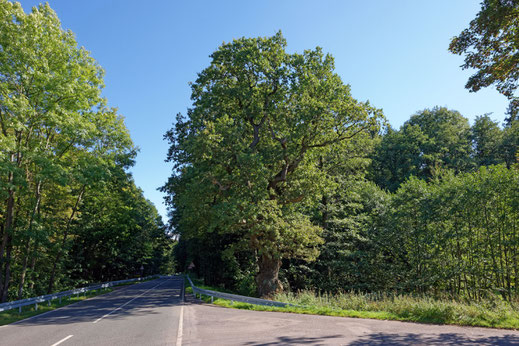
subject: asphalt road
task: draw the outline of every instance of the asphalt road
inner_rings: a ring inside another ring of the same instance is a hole
[[[30,346],[35,345],[126,345],[176,345],[177,333],[181,309],[180,305],[183,280],[179,277],[174,277],[170,279],[159,279],[124,287],[110,293],[102,295],[46,313],[8,325],[0,327],[0,345]]]
[[[402,322],[265,312],[229,309],[202,303],[188,296],[182,303],[182,279],[178,277],[160,279],[122,288],[116,291],[6,326],[0,327],[0,345],[47,345],[51,346],[92,345],[322,345],[519,345],[519,332],[494,329],[429,325]]]
[[[190,304],[185,307],[183,329],[183,345],[246,345],[250,346],[269,345],[427,345],[519,345],[519,332],[494,329],[451,326],[428,325],[413,323],[337,317],[228,309],[204,304]]]

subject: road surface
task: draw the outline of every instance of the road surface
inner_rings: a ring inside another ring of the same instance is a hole
[[[35,345],[61,345],[65,346],[74,345],[175,345],[179,320],[182,280],[179,276],[171,279],[160,279],[124,287],[107,294],[102,295],[9,325],[0,327],[0,345],[30,346]]]
[[[97,345],[329,345],[519,345],[519,332],[494,329],[428,325],[402,322],[265,312],[230,309],[200,303],[192,297],[186,297],[186,302],[182,301],[182,280],[179,276],[168,279],[164,278],[121,288],[115,291],[0,328],[0,345],[46,345],[50,346]]]

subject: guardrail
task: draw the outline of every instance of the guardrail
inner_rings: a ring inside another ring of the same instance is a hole
[[[155,275],[146,277],[108,282],[103,283],[75,289],[51,294],[20,300],[8,302],[0,304],[0,312],[13,309],[18,307],[20,314],[23,306],[34,305],[36,311],[38,308],[38,303],[42,303],[47,301],[49,306],[50,306],[52,300],[59,299],[60,304],[63,297],[68,297],[74,295],[79,296],[80,293],[85,293],[89,291],[103,289],[122,284],[131,282],[147,280],[155,277],[159,277],[159,275]]]
[[[233,303],[234,301],[241,302],[258,305],[270,306],[281,307],[292,306],[292,304],[251,297],[225,293],[209,290],[199,288],[195,286],[187,274],[186,276],[189,282],[196,297],[197,293],[201,298],[201,295],[211,296],[211,302],[213,302],[215,297],[229,300]]]

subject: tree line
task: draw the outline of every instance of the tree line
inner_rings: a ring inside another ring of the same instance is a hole
[[[362,177],[340,176],[343,185],[314,208],[314,220],[323,227],[324,244],[320,246],[320,255],[314,263],[285,262],[285,279],[293,289],[318,289],[332,292],[341,291],[418,293],[439,296],[461,297],[473,300],[488,299],[498,296],[509,300],[516,299],[519,293],[517,265],[519,259],[517,226],[519,219],[519,170],[516,162],[508,168],[505,162],[492,165],[477,165],[479,152],[474,149],[460,161],[473,163],[466,170],[447,168],[443,161],[434,163],[435,170],[427,177],[411,175],[392,191],[371,179],[382,171],[377,168],[389,151],[383,141],[389,140],[396,149],[405,151],[409,138],[397,145],[394,139],[383,136],[374,149],[371,165]],[[435,151],[429,151],[433,156],[442,154],[440,145]],[[477,148],[480,143],[471,141],[471,147]],[[427,173],[428,165],[417,166]],[[420,153],[413,159],[419,161],[424,155]],[[479,128],[477,120],[471,130]],[[437,107],[435,112],[448,112]],[[399,131],[404,131],[411,119]],[[421,114],[435,114],[428,110]],[[394,182],[390,181],[388,187],[394,187]],[[515,144],[516,155],[519,146]]]
[[[333,58],[318,48],[294,54],[286,53],[286,42],[280,32],[271,37],[242,38],[223,44],[210,56],[211,62],[192,85],[192,106],[185,115],[179,114],[173,128],[164,135],[171,145],[167,159],[173,163],[173,174],[162,188],[170,209],[170,227],[181,237],[174,253],[181,269],[191,267],[210,284],[219,285],[247,294],[266,296],[283,289],[311,289],[323,291],[356,290],[366,292],[385,291],[447,295],[475,300],[499,296],[506,299],[516,299],[518,291],[518,174],[519,122],[515,114],[513,91],[517,88],[517,65],[507,70],[509,74],[488,78],[494,70],[510,63],[510,54],[518,51],[519,46],[507,32],[514,30],[517,8],[516,1],[483,1],[482,12],[460,36],[453,38],[450,49],[455,54],[467,53],[466,67],[481,68],[466,87],[474,91],[493,84],[512,101],[503,127],[488,114],[477,117],[472,125],[459,112],[443,107],[435,107],[417,112],[397,130],[388,126],[380,110],[368,103],[355,100],[334,69]],[[497,18],[505,38],[495,41]],[[489,53],[487,45],[494,47],[503,43],[503,49]],[[473,50],[481,49],[481,60]]]
[[[460,113],[440,106],[414,114],[399,130],[389,128],[382,134],[364,133],[351,140],[349,145],[316,157],[313,163],[329,185],[308,203],[301,203],[300,210],[319,231],[312,247],[305,243],[292,246],[307,245],[308,256],[286,256],[280,261],[279,274],[280,287],[293,290],[308,289],[332,292],[342,291],[419,293],[467,298],[476,300],[501,296],[507,299],[515,299],[519,292],[517,264],[519,259],[519,171],[517,161],[519,146],[519,122],[515,121],[503,127],[486,115],[476,118],[472,126]],[[185,230],[180,210],[174,209],[172,221],[181,236],[176,252],[179,265],[187,267],[193,261],[196,271],[210,283],[234,289],[246,294],[257,294],[257,255],[239,235],[228,230],[224,233]],[[207,227],[213,217],[220,218],[222,214],[212,215],[214,198],[203,208],[204,218],[192,218]],[[176,190],[175,199],[182,196],[183,190]]]
[[[0,301],[38,295],[97,281],[105,281],[172,270],[171,252],[173,244],[154,206],[145,198],[127,170],[133,165],[136,151],[122,117],[115,108],[110,108],[101,94],[103,86],[103,70],[84,48],[78,46],[72,32],[63,30],[56,14],[47,4],[34,7],[30,13],[25,13],[20,4],[0,0]]]

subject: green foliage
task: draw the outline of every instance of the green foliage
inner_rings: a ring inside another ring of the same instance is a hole
[[[322,292],[343,291],[416,293],[461,298],[476,302],[486,300],[514,300],[518,295],[517,249],[518,189],[517,162],[519,121],[510,121],[504,129],[486,115],[476,118],[473,126],[458,112],[442,107],[427,109],[414,115],[398,130],[389,129],[381,136],[377,133],[378,111],[351,98],[348,89],[333,72],[333,60],[318,49],[300,54],[286,54],[284,38],[279,34],[271,38],[242,39],[223,45],[211,56],[212,61],[192,86],[193,105],[185,118],[179,115],[175,127],[165,135],[171,145],[167,159],[175,163],[174,173],[163,188],[171,214],[171,225],[181,237],[175,255],[183,269],[191,265],[206,283],[249,294],[256,288],[260,295],[272,294],[283,286],[289,290],[312,289]],[[433,304],[430,309],[410,314],[448,320],[453,317]]]
[[[517,261],[517,230],[515,225],[518,218],[518,171],[501,166],[483,167],[474,173],[455,176],[448,174],[437,180],[428,184],[416,179],[411,179],[399,188],[392,200],[391,214],[387,221],[387,245],[394,253],[392,260],[395,278],[387,288],[419,292],[447,292],[454,296],[462,295],[474,300],[496,295],[500,295],[505,299],[511,300],[518,292],[516,265]]]
[[[377,243],[379,225],[387,207],[390,196],[379,188],[374,183],[359,179],[354,179],[345,175],[335,193],[322,200],[318,207],[320,212],[316,215],[316,219],[323,225],[324,231],[322,235],[324,242],[319,248],[320,254],[315,263],[308,264],[294,261],[286,262],[284,266],[284,275],[291,289],[295,290],[313,287],[323,291],[333,292],[342,290],[346,287],[359,290],[371,290],[379,288],[389,274],[382,265],[374,265],[374,263],[380,264],[381,253]]]
[[[448,49],[453,53],[460,55],[465,53],[465,61],[461,68],[477,70],[469,79],[465,87],[474,92],[491,85],[496,85],[497,90],[511,101],[509,109],[509,122],[516,120],[519,109],[519,99],[514,95],[518,85],[519,75],[519,37],[516,32],[519,21],[519,2],[515,0],[484,0],[480,11],[467,29],[463,30],[459,36],[453,38]]]
[[[229,308],[262,311],[275,311],[279,312],[374,319],[407,321],[424,323],[490,327],[496,328],[517,329],[519,325],[519,314],[517,308],[517,302],[512,303],[500,301],[483,301],[476,303],[466,302],[443,298],[434,299],[426,296],[390,294],[363,294],[351,292],[338,292],[334,294],[320,294],[313,291],[300,291],[296,293],[285,292],[276,294],[273,298],[274,300],[288,303],[293,305],[282,307],[263,306],[231,301],[219,298],[213,299],[213,304]],[[200,297],[207,303],[212,302],[209,296]],[[202,287],[210,290],[219,290],[213,287],[206,286]],[[190,285],[185,291],[191,293]]]
[[[510,123],[510,125],[505,128],[503,132],[502,139],[499,149],[504,162],[506,163],[507,167],[511,167],[515,164],[519,163],[519,119]]]
[[[444,169],[452,169],[458,172],[464,172],[469,170],[473,167],[472,156],[472,148],[470,136],[470,127],[467,119],[458,112],[449,110],[443,107],[436,107],[431,110],[425,110],[414,115],[397,131],[391,129],[384,135],[373,156],[373,163],[372,170],[373,180],[380,186],[391,191],[395,191],[399,185],[411,176],[415,176],[426,180],[430,179]]]
[[[500,147],[503,143],[503,132],[499,126],[498,123],[490,119],[488,115],[476,117],[474,124],[471,129],[472,137],[472,141],[474,145],[474,154],[475,164],[478,166],[488,166],[503,163],[503,155]]]
[[[276,300],[300,306],[279,309],[281,311],[350,317],[369,318],[440,324],[449,324],[514,329],[519,328],[519,314],[517,310],[517,303],[486,301],[475,303],[468,303],[460,301],[445,299],[435,299],[425,296],[398,295],[392,294],[361,294],[350,292],[340,292],[334,295],[320,294],[310,291],[302,291],[295,294],[289,293],[282,293],[275,296]],[[253,309],[259,309],[255,305]]]
[[[81,279],[96,282],[101,282],[130,277],[151,275],[159,272],[170,273],[175,269],[168,262],[171,255],[171,240],[167,237],[164,225],[154,206],[142,196],[142,191],[135,186],[132,180],[127,178],[121,181],[114,181],[104,186],[99,187],[86,196],[82,206],[80,217],[75,221],[70,240],[65,246],[70,247],[69,258],[65,266],[64,274],[73,281]]]
[[[122,117],[115,109],[109,108],[101,93],[103,86],[103,70],[84,48],[79,48],[72,32],[63,30],[55,13],[47,4],[34,7],[31,13],[25,13],[19,3],[0,0],[0,301],[40,294],[106,277],[119,278],[141,274],[135,268],[136,263],[144,265],[146,274],[163,269],[171,256],[172,241],[165,236],[165,231],[153,206],[142,197],[142,191],[136,189],[125,169],[132,165],[136,152]],[[102,242],[103,256],[115,256],[103,264],[94,262],[105,257],[72,251],[75,243],[94,234],[92,238]],[[97,270],[103,265],[103,269],[95,273],[85,270],[85,266]],[[92,234],[83,233],[81,227],[92,230]]]
[[[451,171],[444,173],[428,182],[412,177],[402,184],[394,194],[385,193],[373,184],[361,180],[341,183],[341,188],[319,208],[326,207],[326,218],[318,217],[325,221],[324,243],[320,248],[320,255],[315,263],[306,264],[293,261],[285,263],[283,276],[292,290],[307,289],[329,292],[352,290],[363,292],[383,292],[418,293],[442,297],[446,295],[471,301],[494,300],[516,300],[519,292],[517,265],[518,242],[517,229],[519,199],[519,170],[502,166],[481,167],[477,172],[454,175]]]
[[[167,201],[172,208],[173,220],[176,229],[185,240],[230,237],[217,253],[224,254],[227,260],[237,252],[251,250],[258,267],[257,284],[260,295],[267,295],[279,288],[278,273],[282,258],[298,258],[310,261],[315,259],[318,253],[315,248],[321,241],[320,230],[303,211],[305,206],[312,205],[332,184],[319,167],[319,158],[332,150],[337,150],[358,134],[377,130],[380,111],[351,97],[349,89],[334,72],[333,57],[323,54],[320,48],[305,51],[302,55],[285,53],[286,42],[279,32],[271,38],[239,39],[223,45],[211,55],[211,64],[199,74],[192,86],[193,108],[189,109],[187,118],[177,117],[176,127],[165,134],[171,145],[167,159],[176,164],[174,173],[162,190],[169,194]]]

